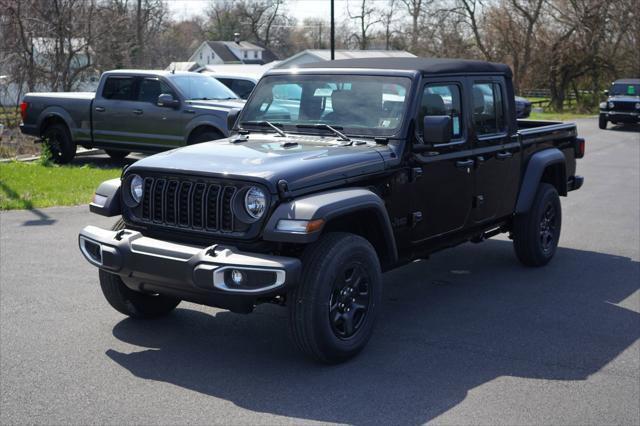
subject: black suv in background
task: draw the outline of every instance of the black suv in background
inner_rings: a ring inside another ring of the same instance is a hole
[[[610,90],[606,90],[607,101],[600,103],[599,126],[600,129],[606,129],[608,121],[614,124],[623,123],[636,123],[640,122],[640,79],[621,79],[613,82]]]

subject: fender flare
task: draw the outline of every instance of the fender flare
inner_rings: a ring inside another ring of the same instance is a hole
[[[367,189],[361,188],[346,188],[323,192],[301,197],[281,204],[277,207],[267,222],[263,234],[263,239],[269,241],[307,244],[318,240],[322,233],[322,229],[311,233],[299,233],[285,232],[277,230],[278,221],[282,219],[310,220],[324,219],[326,223],[342,216],[362,210],[373,211],[379,227],[378,231],[383,238],[387,257],[391,263],[396,263],[398,256],[394,234],[384,203],[378,195]]]
[[[223,137],[227,137],[229,133],[227,129],[226,120],[226,114],[224,117],[220,117],[213,115],[203,115],[196,117],[188,123],[185,128],[184,139],[184,143],[187,144],[189,139],[192,134],[194,129],[201,126],[206,126],[211,127],[215,129],[221,133]]]
[[[526,169],[522,182],[516,205],[515,213],[520,214],[525,213],[530,209],[540,182],[546,168],[549,166],[560,163],[566,166],[566,159],[563,153],[558,148],[548,148],[533,154],[528,163]],[[566,186],[566,177],[564,183]]]
[[[120,193],[121,189],[121,181],[119,177],[102,182],[95,192],[96,195],[89,206],[91,212],[104,216],[110,217],[122,214]]]
[[[40,114],[36,126],[41,137],[43,129],[42,126],[46,120],[52,117],[56,117],[62,120],[66,125],[73,140],[74,133],[74,129],[77,127],[73,119],[67,111],[60,107],[56,106],[51,106],[44,109]]]

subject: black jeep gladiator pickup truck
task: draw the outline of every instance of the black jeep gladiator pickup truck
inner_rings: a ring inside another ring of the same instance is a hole
[[[120,159],[132,152],[157,152],[182,146],[222,138],[228,135],[227,116],[230,110],[243,107],[244,102],[225,86],[210,76],[186,72],[134,70],[117,70],[103,73],[96,92],[43,93],[27,93],[20,106],[23,123],[20,127],[23,133],[41,138],[48,144],[53,160],[58,163],[66,163],[74,159],[77,144],[89,148],[103,148],[112,158]]]
[[[585,141],[577,137],[575,124],[515,120],[511,71],[506,65],[476,61],[414,58],[341,60],[307,65],[296,70],[271,70],[258,84],[243,110],[229,115],[235,129],[231,137],[154,155],[134,163],[124,171],[121,178],[101,183],[89,208],[104,216],[123,216],[110,231],[89,225],[79,233],[79,247],[86,259],[98,268],[103,295],[116,310],[133,317],[146,318],[168,314],[182,300],[248,313],[258,304],[268,302],[287,305],[292,338],[301,351],[321,362],[336,363],[354,356],[367,344],[380,309],[382,286],[381,273],[437,251],[469,241],[477,242],[507,231],[512,236],[517,257],[527,266],[543,266],[553,258],[560,237],[561,209],[559,197],[581,187],[584,179],[576,174],[576,159],[584,156]]]

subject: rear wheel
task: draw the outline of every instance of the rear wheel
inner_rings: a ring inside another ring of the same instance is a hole
[[[556,251],[559,240],[561,228],[561,205],[557,190],[554,186],[546,183],[540,183],[533,203],[529,211],[525,214],[516,216],[514,222],[514,248],[519,261],[528,266],[542,266],[548,263],[553,257]]]
[[[326,235],[318,242],[307,248],[303,257],[303,271],[299,285],[288,296],[290,330],[296,346],[309,357],[324,363],[339,363],[356,355],[364,348],[372,334],[381,298],[382,283],[380,267],[376,252],[367,240],[359,236],[347,233],[331,233]]]
[[[48,126],[42,134],[43,141],[47,147],[52,161],[58,164],[65,164],[69,162],[74,158],[76,151],[76,145],[72,140],[69,131],[65,125],[59,123]]]
[[[130,154],[130,151],[123,151],[117,150],[105,149],[105,153],[111,157],[114,160],[120,161],[124,159],[126,156]]]
[[[176,306],[180,303],[180,299],[162,295],[155,295],[138,292],[130,289],[123,283],[119,276],[100,269],[99,274],[100,285],[105,298],[112,307],[121,313],[134,318],[154,318],[166,315],[175,309]],[[112,228],[112,230],[119,230],[124,228],[124,222],[120,219]]]
[[[606,129],[607,125],[607,120],[605,116],[604,115],[600,115],[599,118],[599,128],[602,129]]]

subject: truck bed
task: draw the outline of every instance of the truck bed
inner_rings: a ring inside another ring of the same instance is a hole
[[[40,132],[44,121],[54,115],[65,117],[67,123],[73,139],[76,141],[91,141],[91,107],[95,96],[95,92],[46,92],[44,93],[27,93],[23,100],[29,105],[27,111],[27,116],[22,126],[23,133],[35,136],[40,136]]]

